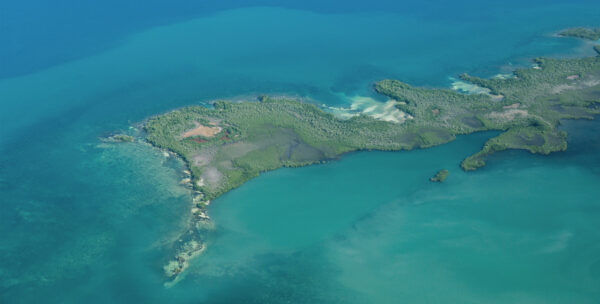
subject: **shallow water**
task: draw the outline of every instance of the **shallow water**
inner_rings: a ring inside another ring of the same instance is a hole
[[[451,77],[463,72],[486,76],[503,73],[537,55],[555,56],[591,54],[580,41],[549,37],[555,31],[566,26],[593,25],[598,19],[599,4],[587,1],[493,5],[482,11],[480,2],[461,1],[424,8],[420,5],[379,4],[366,11],[354,2],[344,9],[314,4],[288,4],[277,7],[216,9],[195,19],[179,11],[176,23],[153,28],[123,23],[118,32],[104,31],[105,46],[94,51],[75,38],[74,58],[37,58],[33,51],[32,65],[7,72],[0,81],[0,255],[0,299],[5,303],[58,302],[62,303],[107,302],[235,303],[396,302],[594,303],[599,301],[600,266],[598,185],[599,177],[600,125],[596,122],[565,122],[565,128],[573,135],[567,152],[542,157],[518,151],[495,155],[484,169],[466,175],[458,167],[461,159],[477,150],[491,133],[473,134],[433,149],[394,153],[374,152],[351,153],[324,165],[276,170],[253,180],[213,202],[209,210],[217,226],[204,255],[193,263],[182,282],[165,289],[161,269],[171,245],[188,222],[190,195],[180,184],[182,163],[142,144],[101,144],[98,137],[114,130],[123,130],[149,116],[177,107],[216,98],[245,96],[263,93],[297,95],[321,104],[348,106],[358,96],[372,96],[370,82],[392,76],[416,85],[451,86]],[[445,184],[432,184],[426,180],[442,167],[452,172]],[[151,24],[164,23],[158,11]]]
[[[561,153],[550,157],[532,156],[525,153],[503,153],[495,157],[489,167],[475,173],[464,174],[456,165],[466,153],[476,150],[490,134],[478,134],[461,138],[450,144],[428,150],[403,153],[359,153],[348,156],[342,161],[321,166],[272,172],[224,196],[210,211],[222,234],[195,269],[201,278],[210,269],[217,267],[240,267],[235,263],[274,263],[276,271],[265,271],[258,276],[265,286],[286,286],[291,294],[301,293],[307,302],[322,300],[336,302],[341,295],[349,296],[340,302],[368,302],[391,303],[398,301],[416,302],[507,303],[521,302],[536,303],[594,303],[599,296],[600,265],[597,222],[600,216],[598,173],[590,170],[598,164],[597,151],[599,140],[588,141],[600,128],[598,122],[577,122],[567,127],[574,137],[570,143],[573,150],[585,145],[589,151]],[[249,293],[255,302],[277,302],[282,292],[265,287]],[[425,180],[440,168],[451,168],[451,173],[445,184],[432,184]],[[296,277],[298,263],[311,269],[310,275],[291,286],[285,284],[290,277]],[[222,256],[245,242],[250,243],[230,259]],[[294,286],[304,284],[314,291],[304,293]],[[591,130],[577,131],[582,126]],[[336,195],[327,195],[334,188]],[[322,215],[328,223],[323,225]]]

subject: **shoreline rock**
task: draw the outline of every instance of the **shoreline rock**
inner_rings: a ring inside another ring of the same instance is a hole
[[[101,137],[100,140],[104,142],[117,143],[127,143],[125,142],[131,143],[135,141],[135,137],[128,135],[118,133],[120,134],[115,134],[105,137]]]

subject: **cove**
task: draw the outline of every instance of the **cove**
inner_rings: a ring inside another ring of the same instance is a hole
[[[190,270],[185,289],[197,284],[210,285],[207,303],[245,301],[249,303],[277,303],[292,298],[302,303],[319,302],[376,303],[454,301],[463,303],[570,302],[593,303],[600,295],[595,287],[600,279],[599,247],[594,245],[600,238],[596,223],[600,216],[600,207],[596,198],[600,193],[596,186],[600,178],[594,165],[599,163],[597,137],[592,136],[599,130],[599,121],[567,122],[564,127],[570,134],[570,151],[542,156],[516,151],[500,153],[491,159],[488,167],[473,173],[464,173],[454,167],[460,154],[479,147],[490,134],[481,133],[461,137],[449,144],[431,149],[406,152],[360,152],[345,156],[339,161],[310,167],[278,170],[268,173],[217,199],[209,210],[217,225],[216,236],[205,254]],[[426,181],[439,167],[450,168],[451,174],[444,184],[434,184]],[[240,289],[241,294],[231,294],[222,284]]]
[[[462,157],[470,152],[475,151],[496,132],[484,132],[469,136],[463,136],[451,143],[425,150],[391,152],[367,151],[345,154],[338,160],[322,165],[315,165],[304,168],[286,168],[266,173],[217,199],[208,211],[221,229],[263,242],[270,247],[282,250],[296,250],[321,241],[332,236],[341,229],[372,212],[379,206],[404,196],[408,196],[419,189],[433,187],[447,187],[447,185],[431,184],[427,179],[441,169],[446,168],[451,170],[451,179],[464,174],[458,166]]]

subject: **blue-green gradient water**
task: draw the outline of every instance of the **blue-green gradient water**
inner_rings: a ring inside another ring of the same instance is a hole
[[[422,86],[449,86],[451,77],[463,72],[485,76],[508,72],[536,56],[590,56],[590,46],[576,40],[551,37],[560,28],[584,25],[599,26],[600,3],[589,1],[506,1],[499,3],[472,1],[397,3],[393,1],[360,2],[302,1],[210,4],[177,1],[165,8],[158,1],[97,4],[87,1],[54,6],[26,0],[24,4],[1,3],[0,39],[6,47],[0,53],[0,302],[5,303],[451,303],[596,303],[600,301],[600,122],[565,122],[564,127],[570,134],[569,151],[542,157],[512,151],[494,156],[483,170],[464,174],[457,165],[467,155],[476,151],[493,133],[473,134],[436,148],[406,152],[364,152],[350,154],[328,164],[269,172],[212,202],[209,212],[217,226],[205,254],[193,262],[182,281],[166,289],[161,269],[171,244],[188,224],[190,194],[180,184],[182,163],[142,144],[103,145],[97,138],[173,108],[217,98],[241,98],[261,93],[293,95],[323,104],[346,104],[355,96],[374,96],[369,87],[374,80],[391,77]],[[432,184],[426,180],[440,168],[451,169],[445,184]]]

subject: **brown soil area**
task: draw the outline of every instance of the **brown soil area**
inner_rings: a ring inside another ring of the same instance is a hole
[[[182,136],[184,138],[195,136],[212,137],[219,133],[222,129],[221,128],[217,126],[211,127],[205,126],[198,123],[196,123],[196,127],[183,133]]]

